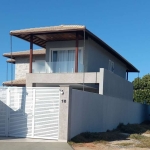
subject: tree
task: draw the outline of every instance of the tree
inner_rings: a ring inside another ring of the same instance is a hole
[[[150,104],[150,74],[148,74],[146,75],[141,78],[138,78],[140,77],[134,79],[133,84],[134,92],[133,97],[135,102],[146,103],[146,104]]]

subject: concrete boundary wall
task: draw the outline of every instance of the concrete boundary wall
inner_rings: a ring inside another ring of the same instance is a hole
[[[127,124],[128,123],[140,123],[143,121],[148,119],[148,111],[149,107],[147,105],[136,103],[131,101],[127,101],[123,99],[116,98],[97,94],[93,93],[76,90],[73,89],[72,92],[70,119],[71,119],[69,123],[70,128],[69,135],[69,139],[70,139],[80,133],[85,132],[103,132],[109,130],[107,129],[111,130],[115,128],[121,123]]]
[[[99,90],[99,94],[115,97],[124,99],[128,100],[133,101],[133,85],[132,83],[117,75],[112,72],[107,70],[103,68],[100,68],[100,82],[99,80],[100,85]]]

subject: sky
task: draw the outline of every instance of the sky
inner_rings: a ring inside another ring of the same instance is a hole
[[[46,27],[46,26],[74,24],[85,25],[87,29],[88,29],[96,35],[114,49],[137,68],[141,71],[139,75],[141,77],[146,74],[150,73],[150,0],[77,0],[23,0],[1,0],[0,3],[0,69],[1,67],[0,76],[0,84],[8,79],[6,75],[7,67],[6,58],[2,57],[3,53],[10,52],[10,31],[19,29],[39,27]],[[13,37],[12,40],[12,51],[29,50],[29,43],[17,38]],[[138,75],[137,73],[129,73],[129,81],[133,81]],[[11,65],[9,63],[8,68],[9,81],[11,74],[10,69]],[[39,47],[34,46],[34,50]]]

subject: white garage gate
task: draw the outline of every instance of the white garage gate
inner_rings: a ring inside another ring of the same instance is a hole
[[[0,119],[4,118],[2,119],[5,121],[0,123],[0,135],[5,133],[5,136],[24,137],[36,138],[53,139],[58,139],[59,127],[59,112],[60,96],[60,92],[59,88],[27,88],[13,87],[11,88],[6,88],[0,91],[0,99],[2,103],[0,107],[3,112],[0,118]],[[5,132],[1,132],[1,128],[4,129]],[[3,90],[3,94],[1,94],[2,92]]]

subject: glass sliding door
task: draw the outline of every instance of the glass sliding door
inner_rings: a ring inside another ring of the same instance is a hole
[[[82,55],[83,51],[80,49],[79,48],[78,55],[78,72],[83,72],[83,53]]]
[[[75,70],[75,50],[69,50],[68,53],[68,58],[67,71],[70,72],[74,72]]]
[[[71,49],[66,50],[60,49],[62,50],[52,50],[51,53],[51,57],[50,68],[53,73],[68,73],[75,72],[75,50],[71,50]],[[82,51],[83,50],[79,49],[78,60],[78,68],[79,72],[82,72],[81,69],[82,71],[82,68],[80,64],[82,64],[83,58]]]

